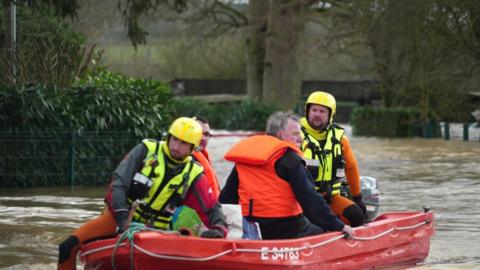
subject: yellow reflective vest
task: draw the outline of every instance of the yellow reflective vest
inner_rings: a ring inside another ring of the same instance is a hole
[[[155,228],[164,229],[169,229],[172,216],[175,212],[176,208],[181,205],[190,187],[197,177],[202,174],[203,168],[190,157],[185,164],[183,168],[180,172],[169,179],[165,178],[167,165],[162,145],[167,143],[163,141],[159,142],[154,140],[146,139],[141,142],[147,147],[147,153],[144,162],[144,166],[139,172],[148,177],[154,182],[150,188],[147,196],[143,199],[147,204],[140,204],[134,213],[133,220]]]
[[[312,174],[314,179],[317,192],[326,193],[325,196],[331,196],[340,194],[341,182],[337,180],[335,176],[336,170],[334,167],[334,161],[339,158],[341,158],[342,152],[341,139],[344,134],[344,129],[335,126],[332,126],[327,132],[325,144],[322,149],[322,144],[305,130],[305,128],[301,128],[304,134],[304,140],[302,145],[302,149],[307,167]]]

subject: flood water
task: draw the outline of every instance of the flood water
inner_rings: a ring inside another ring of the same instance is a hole
[[[435,212],[436,222],[436,234],[431,240],[430,254],[424,263],[410,269],[480,269],[480,206],[479,202],[480,186],[480,142],[448,141],[440,139],[386,139],[355,137],[349,137],[360,166],[361,174],[377,178],[381,195],[381,212],[408,210],[419,210],[426,205]],[[0,189],[0,269],[52,269],[56,268],[57,246],[75,228],[79,226],[86,220],[98,215],[103,207],[103,198],[106,187],[96,188],[63,187],[57,188],[22,189]],[[223,182],[232,166],[221,159],[223,154],[242,137],[225,136],[212,138],[208,147],[219,177]]]

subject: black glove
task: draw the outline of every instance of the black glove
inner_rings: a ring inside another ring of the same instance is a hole
[[[209,230],[208,230],[202,233],[201,236],[203,238],[224,238],[224,232],[219,230],[213,229]]]
[[[359,196],[354,196],[353,199],[354,202],[359,206],[363,213],[366,219],[368,217],[365,204],[364,203],[362,199],[362,194],[357,195]]]
[[[128,212],[124,211],[119,211],[121,212],[116,212],[114,215],[117,226],[117,233],[120,234],[124,232],[127,228],[128,216]]]

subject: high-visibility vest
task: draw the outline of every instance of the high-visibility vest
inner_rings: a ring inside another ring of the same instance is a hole
[[[169,179],[165,179],[165,173],[167,167],[163,147],[164,141],[159,142],[154,140],[146,139],[141,142],[147,147],[147,152],[143,167],[139,172],[154,181],[149,191],[147,196],[143,199],[147,204],[140,204],[135,211],[133,218],[134,221],[146,224],[152,227],[162,229],[169,229],[171,219],[177,207],[180,206],[193,182],[202,174],[203,169],[200,165],[189,158],[185,164],[181,172]],[[162,182],[169,181],[166,183]]]
[[[327,132],[325,144],[322,149],[321,143],[307,132],[305,128],[301,128],[304,134],[304,142],[303,140],[302,148],[306,162],[308,168],[314,178],[316,188],[318,192],[329,192],[329,196],[341,194],[340,193],[341,182],[336,179],[336,169],[334,166],[334,161],[342,156],[342,147],[340,141],[344,134],[344,129],[335,126],[332,126]],[[330,185],[327,189],[325,185]]]

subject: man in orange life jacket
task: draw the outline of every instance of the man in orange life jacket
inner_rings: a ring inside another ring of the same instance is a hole
[[[212,189],[212,192],[215,198],[219,198],[218,197],[220,193],[220,189],[217,177],[212,165],[209,154],[206,148],[208,144],[209,139],[211,138],[210,127],[207,119],[203,117],[199,116],[192,117],[200,124],[202,128],[203,134],[201,141],[200,146],[192,152],[192,156],[201,164],[204,169],[204,174],[205,174]]]
[[[366,208],[362,198],[358,165],[349,142],[342,128],[333,123],[336,110],[336,103],[335,99],[331,94],[321,91],[315,91],[308,97],[305,107],[305,116],[300,121],[304,138],[302,149],[309,170],[314,180],[315,186],[318,192],[323,195],[331,207],[333,212],[337,214],[344,222],[354,227],[362,225],[366,218]],[[351,195],[346,192],[342,194],[345,189],[342,185],[348,185],[351,193],[353,201],[347,198]]]
[[[102,215],[84,224],[59,245],[59,254],[58,269],[76,270],[76,256],[81,245],[87,241],[101,237],[112,237],[127,229],[129,211],[133,211],[133,221],[143,223],[148,226],[160,229],[170,229],[172,216],[178,206],[185,205],[195,210],[209,229],[202,233],[201,237],[212,238],[224,238],[226,234],[226,221],[216,197],[212,197],[209,184],[200,165],[191,158],[192,149],[199,146],[202,135],[202,127],[193,119],[185,117],[180,117],[171,124],[167,141],[160,141],[145,139],[128,153],[116,168],[105,200],[107,205]],[[139,198],[147,202],[134,209],[130,210],[132,202]]]
[[[252,136],[236,144],[225,154],[225,159],[236,163],[219,197],[220,203],[241,204],[242,214],[248,221],[258,222],[263,239],[288,239],[320,234],[326,231],[342,231],[352,237],[353,233],[351,227],[346,225],[333,214],[321,195],[318,194],[308,176],[299,146],[302,141],[302,135],[298,119],[295,115],[285,112],[276,112],[270,116],[267,122],[266,135],[258,135]]]

